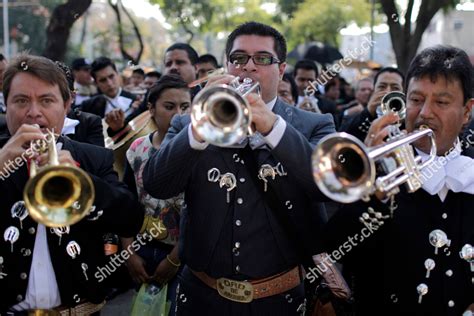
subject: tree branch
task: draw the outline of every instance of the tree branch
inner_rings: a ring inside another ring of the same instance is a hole
[[[140,31],[137,25],[131,15],[125,8],[122,4],[121,7],[123,8],[122,9],[127,16],[131,22],[133,26],[133,28],[139,42],[139,44],[140,48],[136,58],[134,60],[134,64],[139,64],[144,48],[144,45]],[[121,0],[120,3],[121,4]]]
[[[123,58],[126,60],[132,61],[135,64],[137,64],[133,57],[129,54],[126,51],[124,47],[123,32],[121,16],[119,6],[121,4],[121,0],[118,0],[117,4],[112,4],[112,0],[108,0],[109,5],[111,6],[115,13],[117,18],[118,26],[117,24],[118,29],[119,43],[121,53]]]
[[[411,19],[413,10],[414,0],[409,0],[407,7],[407,9],[405,13],[405,17],[404,34],[405,39],[409,38],[411,35]]]

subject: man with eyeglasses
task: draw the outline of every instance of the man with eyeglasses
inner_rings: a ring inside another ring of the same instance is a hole
[[[177,315],[195,315],[197,310],[202,315],[303,315],[305,299],[300,267],[303,260],[297,250],[296,236],[290,236],[288,225],[298,233],[298,238],[311,241],[312,253],[319,253],[320,228],[325,220],[325,212],[318,202],[318,192],[312,176],[310,159],[313,149],[322,137],[335,131],[332,116],[301,111],[277,98],[277,89],[286,67],[286,41],[278,31],[269,26],[255,22],[249,22],[240,26],[229,35],[226,48],[228,74],[211,78],[204,89],[220,84],[227,84],[236,78],[250,78],[260,84],[261,95],[253,93],[247,96],[250,105],[255,133],[243,142],[226,147],[216,147],[205,142],[189,123],[189,116],[175,116],[161,149],[150,158],[143,173],[144,187],[151,196],[164,199],[185,191],[187,210],[182,223],[182,235],[180,239],[180,260],[185,264],[177,297]],[[216,172],[235,179],[235,187],[228,191],[212,178]],[[265,165],[275,171],[275,177],[258,176],[258,170],[262,171]],[[280,215],[288,216],[288,220],[283,220]]]

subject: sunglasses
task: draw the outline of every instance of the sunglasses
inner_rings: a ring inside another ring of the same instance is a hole
[[[249,55],[241,53],[237,53],[230,55],[229,59],[230,63],[237,65],[246,65],[251,57],[253,62],[256,65],[264,65],[264,66],[273,64],[278,63],[281,61],[271,55],[261,54]]]

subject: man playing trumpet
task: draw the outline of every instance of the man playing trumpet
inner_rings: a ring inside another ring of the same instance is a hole
[[[112,167],[113,160],[112,152],[100,147],[76,142],[61,136],[57,141],[59,163],[77,166],[87,172],[92,181],[95,194],[95,199],[88,215],[75,225],[51,228],[34,222],[28,214],[23,199],[23,193],[28,177],[27,167],[21,157],[34,141],[45,139],[45,131],[61,131],[66,113],[72,100],[66,79],[60,68],[47,58],[25,55],[19,56],[10,63],[5,72],[3,90],[7,106],[6,116],[9,134],[0,140],[0,167],[10,166],[12,161],[16,166],[9,175],[0,181],[1,202],[0,207],[0,230],[4,237],[0,244],[1,270],[0,287],[5,290],[0,303],[0,310],[2,314],[8,311],[14,315],[26,310],[39,309],[52,309],[74,313],[92,313],[99,310],[105,296],[103,283],[96,276],[98,267],[105,265],[102,236],[104,232],[113,232],[126,236],[133,236],[140,228],[143,221],[143,215],[136,200],[123,184],[119,183]],[[40,167],[48,163],[47,156],[35,154],[27,158],[36,160]],[[38,192],[44,199],[63,193],[58,190],[54,192]]]
[[[442,45],[426,49],[416,56],[408,69],[406,81],[407,102],[405,126],[409,133],[425,125],[435,132],[437,156],[431,166],[423,169],[421,179],[422,189],[410,194],[403,187],[399,194],[387,201],[383,196],[375,197],[368,203],[361,202],[347,205],[332,218],[326,228],[327,251],[335,257],[343,257],[344,268],[354,287],[356,315],[460,315],[467,310],[474,310],[474,266],[473,262],[474,228],[474,152],[471,147],[458,137],[464,124],[468,122],[470,112],[474,103],[472,96],[473,70],[467,54],[459,49]],[[370,147],[381,145],[399,118],[396,114],[388,114],[372,122],[365,143]],[[425,161],[431,148],[428,137],[424,137],[414,142],[416,153]],[[358,246],[345,248],[348,236],[358,236]],[[367,230],[374,236],[362,234]]]
[[[175,116],[160,151],[152,156],[145,167],[143,177],[145,190],[155,198],[166,199],[184,191],[187,208],[180,239],[181,261],[186,264],[183,271],[177,296],[177,315],[195,315],[196,311],[208,315],[300,315],[304,310],[304,291],[299,269],[302,259],[275,213],[281,208],[290,214],[297,230],[303,236],[311,236],[317,241],[323,220],[315,196],[316,186],[312,180],[310,160],[312,149],[324,135],[335,131],[331,116],[307,112],[286,104],[277,98],[277,88],[286,66],[286,42],[282,35],[272,27],[255,22],[249,22],[240,26],[229,35],[226,48],[228,75],[213,76],[201,93],[220,84],[228,84],[238,76],[242,79],[249,78],[261,85],[261,97],[253,92],[247,96],[255,134],[229,146],[221,147],[209,144],[190,123],[190,116]],[[281,201],[274,200],[276,207],[268,204],[267,195],[276,191]],[[316,254],[319,246],[315,244],[312,250]],[[270,172],[275,177],[267,177],[264,171]]]

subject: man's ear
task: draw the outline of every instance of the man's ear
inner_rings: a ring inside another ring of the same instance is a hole
[[[279,77],[281,81],[282,79],[286,69],[287,64],[285,63],[287,62],[282,62],[284,63],[279,64]]]
[[[471,98],[466,102],[464,111],[463,116],[464,116],[463,125],[466,124],[468,124],[472,118],[472,109],[474,105],[474,98]]]
[[[74,102],[74,97],[70,97],[69,99],[65,101],[65,105],[66,115],[70,112],[72,106],[73,100]]]

